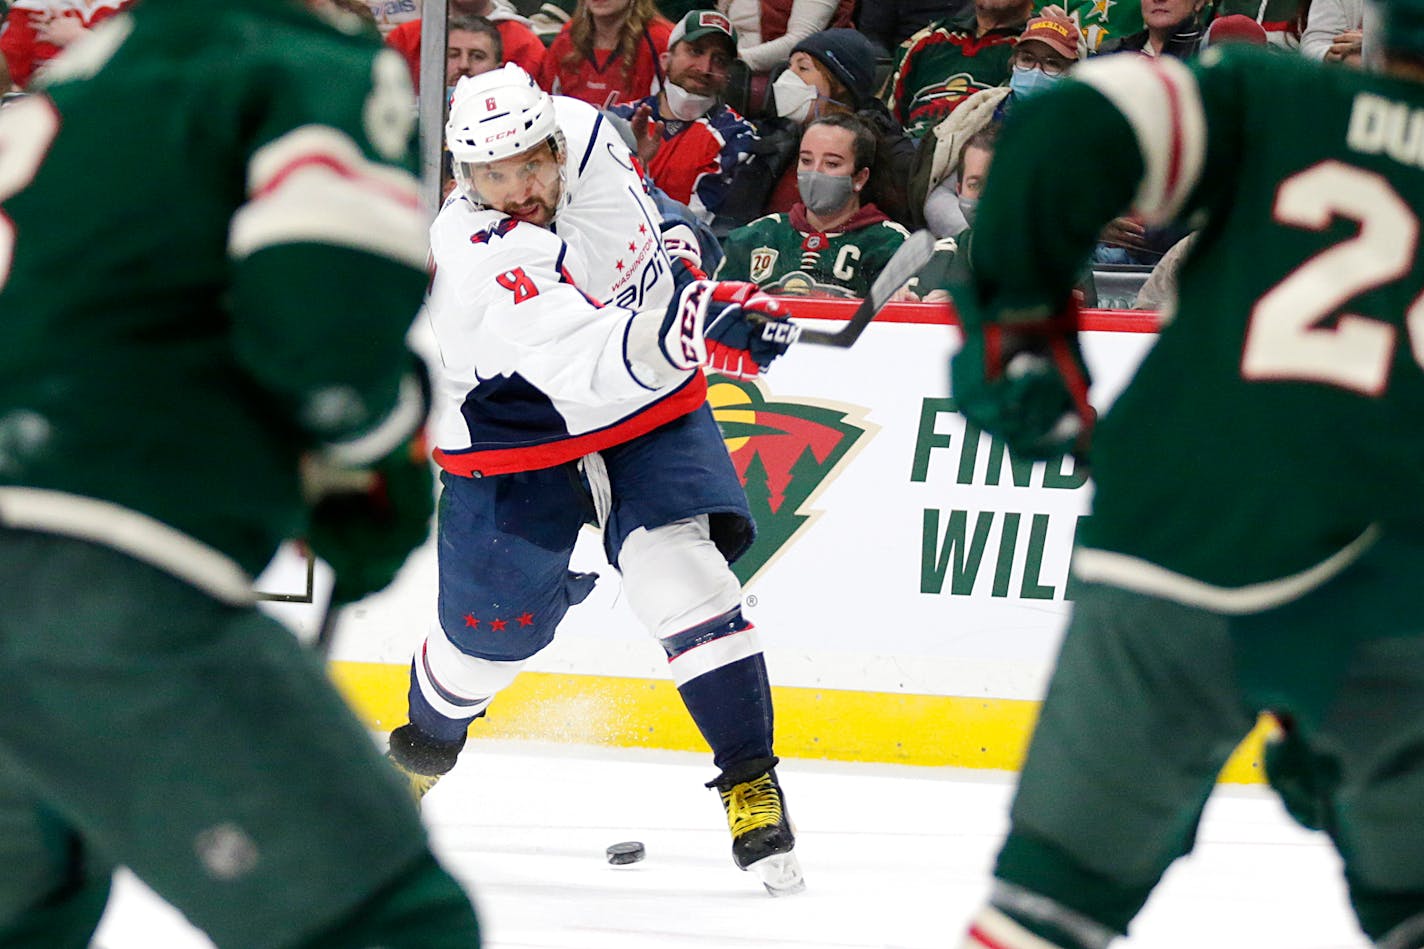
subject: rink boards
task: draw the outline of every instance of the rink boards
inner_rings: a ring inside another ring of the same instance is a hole
[[[760,538],[738,567],[745,586],[744,613],[758,628],[776,695],[777,750],[781,756],[1008,769],[1019,763],[1067,616],[1065,588],[1073,534],[1092,487],[1072,462],[1018,464],[991,437],[967,428],[948,391],[947,360],[959,340],[944,308],[898,305],[882,315],[849,351],[798,345],[757,384],[712,380],[711,401],[757,517]],[[622,599],[617,575],[605,564],[596,533],[587,531],[575,556],[575,569],[598,570],[602,576],[590,600],[569,613],[556,639],[497,700],[471,737],[514,738],[691,750],[704,747],[666,677],[662,650],[642,630]],[[334,652],[333,675],[368,723],[387,730],[403,722],[409,658],[433,619],[435,576],[433,544],[416,554],[393,588],[345,612]],[[1099,408],[1109,403],[1155,338],[1150,315],[1101,311],[1090,317],[1084,343]],[[1253,735],[1227,767],[1224,780],[1258,781],[1259,735]],[[263,579],[264,589],[300,590],[303,579],[297,558],[288,558]],[[298,627],[315,628],[315,607],[284,603],[278,610]]]

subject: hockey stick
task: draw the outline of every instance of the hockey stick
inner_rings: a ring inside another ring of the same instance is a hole
[[[846,349],[854,344],[868,325],[898,291],[928,263],[935,251],[936,238],[928,229],[921,229],[910,235],[886,263],[846,325],[836,331],[823,331],[799,327],[798,341]]]
[[[329,600],[322,612],[316,636],[313,641],[312,648],[323,662],[329,658],[335,632],[342,608]]]

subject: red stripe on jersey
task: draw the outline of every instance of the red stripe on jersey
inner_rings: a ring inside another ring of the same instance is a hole
[[[1154,62],[1152,66],[1152,71],[1163,85],[1168,103],[1168,116],[1171,130],[1170,153],[1163,196],[1164,202],[1170,202],[1177,189],[1180,178],[1184,151],[1182,121],[1182,112],[1179,92],[1173,79],[1160,65]]]
[[[365,175],[336,158],[325,154],[308,154],[293,159],[271,176],[266,184],[257,191],[253,199],[260,199],[280,188],[291,175],[308,167],[315,166],[328,168],[344,179],[359,182],[408,209],[420,210],[420,199],[416,194],[392,186],[373,177]]]
[[[707,385],[703,373],[697,372],[682,387],[632,416],[605,428],[532,446],[453,452],[436,449],[433,454],[436,464],[449,473],[468,477],[505,474],[553,467],[631,440],[696,410],[706,401]]]
[[[977,924],[971,924],[967,935],[972,945],[978,946],[984,949],[1012,949],[1014,948],[991,937]]]

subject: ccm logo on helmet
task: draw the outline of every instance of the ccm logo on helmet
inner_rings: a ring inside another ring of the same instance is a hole
[[[483,140],[486,144],[494,142],[513,136],[518,133],[516,129],[508,129],[487,137]]]

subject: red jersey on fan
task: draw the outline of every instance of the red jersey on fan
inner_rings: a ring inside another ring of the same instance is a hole
[[[52,16],[75,17],[84,27],[89,28],[130,6],[133,0],[31,0],[14,0],[0,30],[0,52],[8,66],[12,82],[16,87],[23,88],[28,84],[35,70],[62,52],[63,47],[40,40],[35,28]]]
[[[666,51],[672,24],[660,15],[648,23],[636,47],[635,61],[630,68],[610,50],[595,50],[592,58],[578,54],[571,39],[571,23],[565,25],[548,49],[537,81],[547,91],[580,99],[602,109],[608,102],[610,95],[616,93],[619,102],[642,99],[652,91],[653,81],[662,78],[659,56]]]
[[[545,47],[521,17],[499,17],[497,9],[490,18],[499,32],[503,51],[503,62],[513,62],[532,76],[538,76],[545,56]],[[420,19],[399,24],[384,37],[386,44],[400,53],[407,62],[411,71],[413,85],[419,87],[420,29]]]

